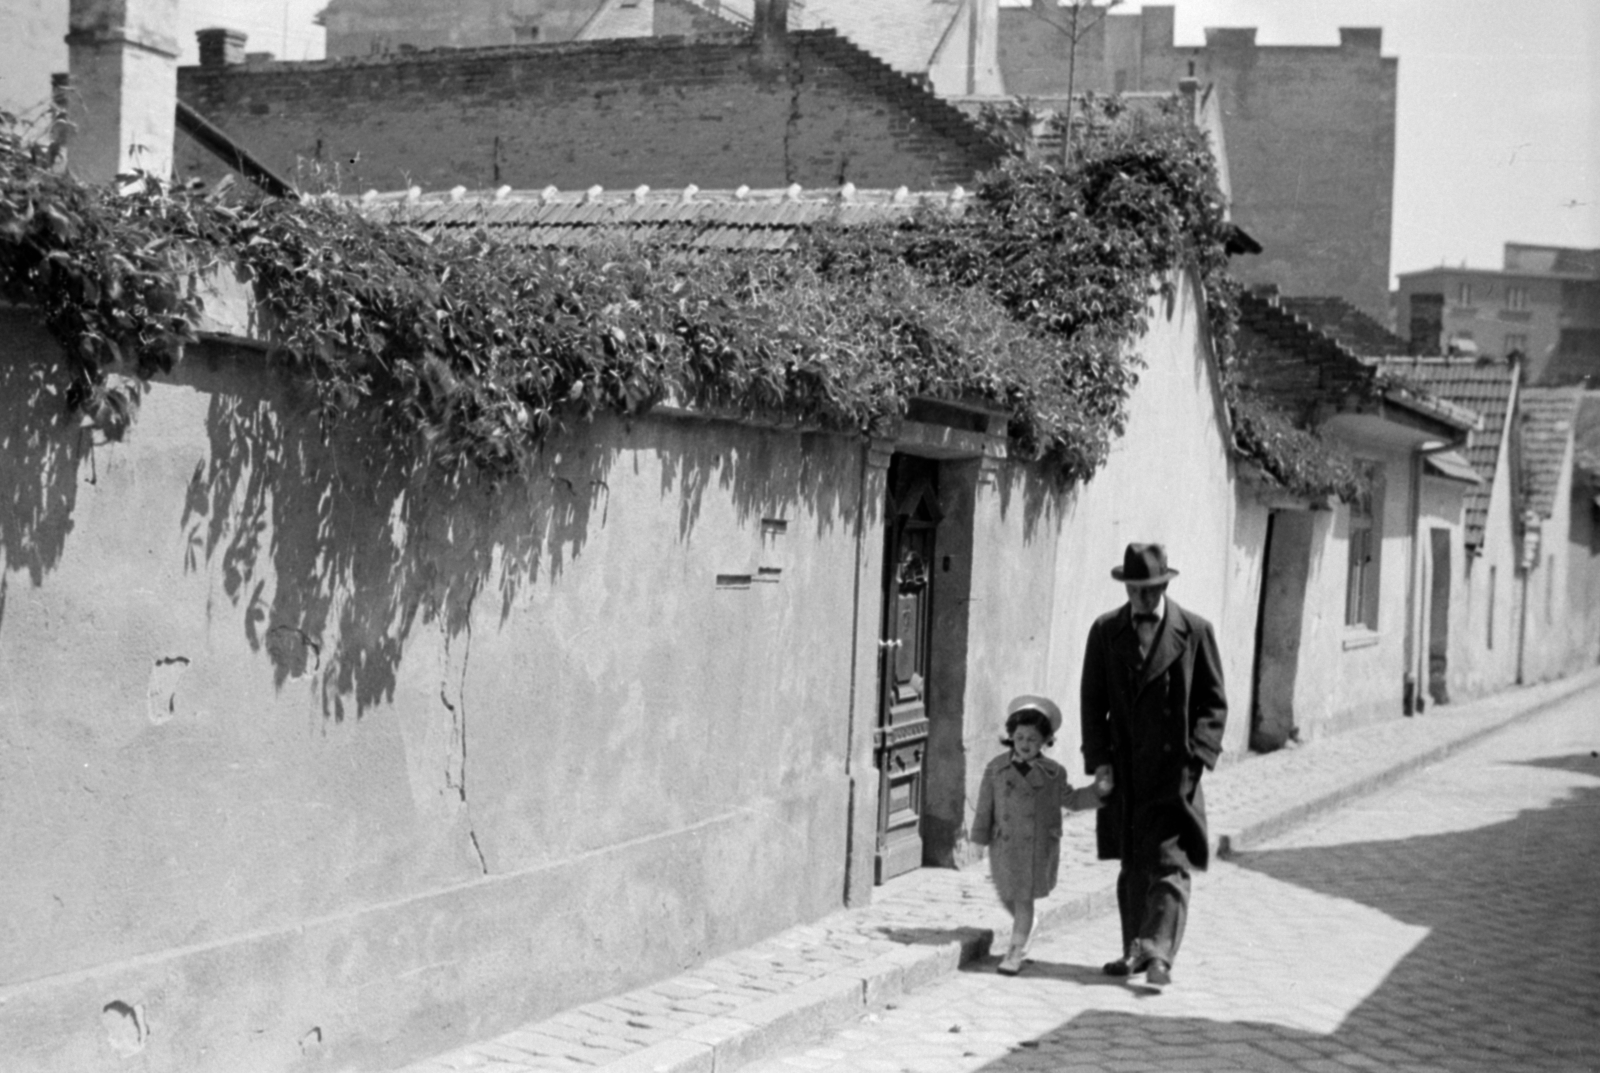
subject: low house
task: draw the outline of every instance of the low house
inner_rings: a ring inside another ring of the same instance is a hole
[[[1359,492],[1346,501],[1277,504],[1270,518],[1252,737],[1262,748],[1334,732],[1415,711],[1430,649],[1424,607],[1421,530],[1458,527],[1464,510],[1463,491],[1477,480],[1464,464],[1438,461],[1478,425],[1478,416],[1391,375],[1370,357],[1374,351],[1403,345],[1342,300],[1286,298],[1265,289],[1244,295],[1240,331],[1241,360],[1255,391],[1348,451],[1359,471]]]
[[[1454,579],[1429,597],[1430,618],[1434,625],[1430,656],[1429,691],[1435,703],[1465,699],[1507,687],[1517,681],[1517,624],[1520,620],[1519,550],[1516,517],[1521,478],[1513,420],[1521,393],[1520,367],[1501,360],[1448,355],[1439,357],[1391,357],[1384,362],[1386,371],[1480,415],[1481,425],[1468,433],[1464,451],[1479,481],[1466,489],[1465,515],[1458,542],[1452,526],[1448,538],[1430,535],[1428,547],[1435,577]]]
[[[1590,597],[1596,587],[1600,559],[1593,544],[1595,504],[1577,461],[1575,431],[1585,392],[1579,388],[1526,388],[1521,395],[1518,417],[1523,503],[1519,515],[1521,538],[1519,582],[1522,592],[1518,630],[1518,682],[1535,682],[1560,677],[1592,665],[1600,658],[1600,611]]]

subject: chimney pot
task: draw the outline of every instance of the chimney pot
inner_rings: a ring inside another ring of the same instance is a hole
[[[1437,356],[1440,352],[1443,333],[1444,295],[1437,293],[1414,293],[1409,296],[1409,313],[1408,336],[1411,348],[1417,356]]]
[[[249,36],[242,31],[226,28],[213,27],[200,30],[196,33],[199,48],[200,66],[204,68],[218,68],[246,63],[245,45]]]
[[[757,43],[764,55],[782,55],[787,49],[788,14],[789,0],[755,0],[752,24],[753,33]]]

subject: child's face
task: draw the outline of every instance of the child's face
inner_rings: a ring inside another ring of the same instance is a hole
[[[1037,728],[1031,725],[1024,724],[1018,726],[1011,736],[1013,751],[1018,760],[1030,761],[1038,757],[1045,743],[1043,736]]]

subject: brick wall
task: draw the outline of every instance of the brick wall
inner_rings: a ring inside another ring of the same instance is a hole
[[[1247,282],[1274,282],[1287,294],[1338,295],[1382,320],[1387,308],[1393,200],[1397,60],[1381,56],[1381,30],[1343,27],[1340,46],[1258,46],[1253,29],[1208,29],[1206,46],[1180,49],[1174,45],[1172,8],[1151,6],[1138,15],[1109,17],[1080,39],[1073,81],[1076,92],[1171,91],[1189,71],[1220,95],[1237,222],[1265,246],[1262,255],[1238,258],[1233,267]],[[1000,53],[1007,93],[1042,96],[1065,93],[1070,37],[1048,23],[1063,24],[1066,15],[1058,11],[1002,7]]]
[[[179,69],[179,96],[282,174],[294,178],[308,160],[338,167],[341,188],[453,187],[631,187],[828,185],[948,187],[997,162],[1000,151],[960,113],[829,30],[791,33],[788,56],[763,56],[748,38],[693,41],[649,38],[507,48],[427,52],[352,60]],[[182,145],[178,154],[177,175],[217,177],[221,166],[193,145]]]

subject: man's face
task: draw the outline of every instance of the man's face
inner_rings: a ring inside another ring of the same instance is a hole
[[[1130,604],[1135,614],[1154,614],[1167,588],[1166,583],[1156,585],[1144,586],[1129,585],[1125,586]]]

